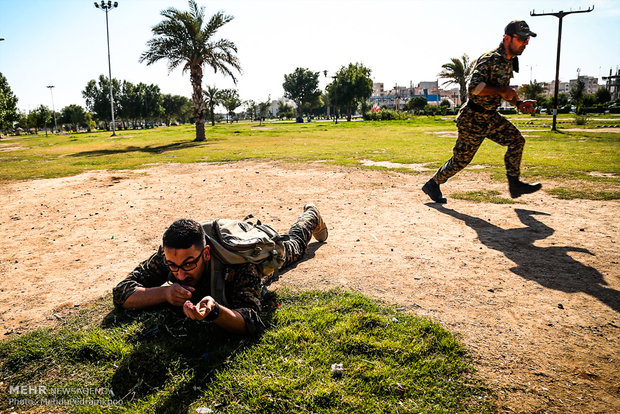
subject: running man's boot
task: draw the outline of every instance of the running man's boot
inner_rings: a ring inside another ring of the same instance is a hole
[[[447,199],[443,197],[440,188],[439,184],[436,183],[434,179],[431,178],[422,188],[423,192],[429,196],[434,202],[439,203],[446,203]]]
[[[507,176],[508,180],[509,187],[509,191],[512,198],[517,198],[524,194],[528,194],[536,192],[542,188],[542,184],[536,183],[531,184],[520,181],[518,176]]]

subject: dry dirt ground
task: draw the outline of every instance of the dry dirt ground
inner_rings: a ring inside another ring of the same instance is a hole
[[[314,201],[323,213],[330,232],[327,244],[311,243],[306,259],[273,286],[303,289],[341,287],[383,299],[395,306],[439,322],[458,334],[474,356],[479,373],[496,392],[501,412],[620,413],[620,302],[619,201],[558,200],[542,192],[522,197],[515,205],[480,204],[450,198],[451,192],[494,188],[507,197],[505,183],[489,183],[485,175],[471,170],[462,172],[443,187],[450,201],[443,207],[431,203],[419,189],[430,174],[403,174],[311,164],[241,162],[229,164],[162,165],[139,171],[92,172],[66,178],[40,180],[0,185],[0,222],[3,244],[0,254],[0,336],[8,338],[51,321],[86,302],[103,295],[157,247],[163,230],[175,219],[186,216],[201,220],[218,217],[241,218],[251,212],[285,232],[308,200]]]

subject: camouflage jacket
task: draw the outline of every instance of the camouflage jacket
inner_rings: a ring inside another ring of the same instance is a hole
[[[479,105],[488,110],[497,110],[501,103],[502,98],[498,95],[484,96],[474,95],[473,90],[482,82],[490,86],[501,87],[509,86],[510,80],[513,76],[513,70],[518,72],[518,59],[515,55],[512,59],[508,59],[503,43],[497,48],[484,54],[478,59],[474,65],[468,87],[468,99],[474,103]]]
[[[259,315],[261,308],[261,298],[263,285],[259,274],[254,264],[244,264],[231,266],[223,265],[215,267],[222,270],[225,286],[225,299],[227,307],[238,312],[244,319],[248,333],[254,333],[261,330],[265,327]],[[136,288],[143,287],[154,287],[161,286],[167,283],[180,283],[166,265],[162,245],[156,253],[136,267],[132,272],[113,289],[114,306],[121,307],[128,297],[135,292]],[[200,279],[190,300],[195,304],[205,297],[211,295],[210,274],[205,274]],[[218,260],[211,256],[211,261]],[[208,266],[210,272],[213,266]]]

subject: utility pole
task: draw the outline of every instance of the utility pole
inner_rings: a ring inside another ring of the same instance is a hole
[[[557,49],[556,68],[555,80],[554,97],[554,102],[553,119],[552,130],[557,132],[556,124],[558,103],[559,75],[560,57],[561,43],[562,25],[563,17],[570,14],[577,13],[585,13],[590,12],[594,9],[594,5],[586,10],[571,11],[567,12],[561,11],[553,13],[535,13],[534,9],[530,14],[532,16],[548,16],[550,15],[559,18],[558,39]]]

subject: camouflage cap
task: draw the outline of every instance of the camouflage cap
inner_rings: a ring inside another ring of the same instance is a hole
[[[537,34],[531,31],[527,23],[524,21],[513,20],[505,28],[505,35],[518,35],[525,38],[530,36],[536,38]]]

